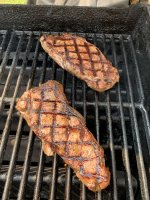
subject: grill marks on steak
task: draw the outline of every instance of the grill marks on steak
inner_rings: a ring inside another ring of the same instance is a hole
[[[90,190],[95,191],[106,188],[109,184],[110,180],[110,174],[109,170],[105,166],[104,153],[103,149],[97,142],[90,131],[86,127],[85,121],[82,115],[70,106],[63,91],[62,85],[55,81],[49,81],[43,84],[28,91],[26,91],[18,101],[16,107],[16,109],[20,111],[22,115],[26,120],[28,124],[39,138],[41,139],[44,152],[49,156],[55,152],[63,158],[64,162],[71,166],[71,167],[75,172],[77,176]]]
[[[119,81],[119,75],[118,70],[114,67],[112,66],[111,62],[107,60],[100,50],[98,48],[81,37],[69,34],[65,34],[61,35],[43,35],[40,39],[41,44],[43,48],[49,55],[51,57],[64,69],[76,76],[87,83],[88,86],[97,91],[101,92],[111,88],[115,83]]]

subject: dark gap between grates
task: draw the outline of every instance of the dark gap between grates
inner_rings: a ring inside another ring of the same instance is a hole
[[[120,74],[120,83],[107,92],[101,93],[95,92],[89,88],[80,80],[65,72],[45,54],[40,45],[38,40],[40,33],[36,32],[29,32],[16,31],[12,32],[4,31],[0,31],[0,115],[0,198],[3,199],[29,199],[33,198],[52,199],[92,199],[148,199],[148,188],[147,184],[149,179],[148,168],[149,160],[147,136],[148,135],[147,128],[149,122],[145,120],[147,115],[143,103],[144,98],[137,66],[137,62],[131,36],[127,35],[79,34],[100,48],[105,55],[118,67]],[[16,101],[27,88],[37,86],[40,82],[45,82],[50,79],[54,79],[64,84],[65,89],[65,93],[71,105],[77,109],[80,113],[86,117],[87,126],[100,143],[101,143],[105,150],[106,163],[111,172],[111,185],[105,190],[95,194],[83,186],[75,176],[72,170],[63,163],[62,159],[55,155],[55,157],[48,157],[43,154],[40,141],[34,135],[19,114],[14,108]]]

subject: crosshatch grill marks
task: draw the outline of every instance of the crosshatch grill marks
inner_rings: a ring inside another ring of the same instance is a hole
[[[101,52],[98,48],[81,37],[69,34],[63,34],[58,36],[54,35],[42,36],[40,39],[41,44],[43,48],[49,55],[49,56],[53,58],[55,62],[59,65],[65,70],[66,70],[77,77],[86,82],[89,87],[99,92],[102,92],[111,88],[115,83],[119,81],[119,75],[118,70],[114,67],[112,65]],[[55,40],[55,45],[54,43]]]
[[[66,56],[66,58],[69,62],[70,60],[69,54],[66,43],[64,41],[64,48]]]
[[[54,139],[55,129],[56,119],[56,115],[51,115],[51,117],[53,117],[52,123],[52,127],[50,128],[51,142],[52,149],[54,150],[55,146],[54,148]],[[55,84],[53,90],[55,97],[57,96],[56,90],[57,90],[56,85]],[[56,112],[56,102],[54,102],[53,114],[54,113]]]
[[[105,164],[103,152],[100,152],[100,148],[101,148],[85,125],[84,121],[82,117],[79,113],[69,106],[60,84],[55,81],[49,81],[41,86],[34,88],[34,94],[30,96],[30,101],[32,101],[35,105],[31,104],[27,110],[21,111],[21,103],[21,100],[25,101],[26,97],[33,92],[33,89],[23,95],[18,102],[16,108],[22,112],[23,116],[27,120],[28,124],[30,124],[28,116],[32,115],[36,117],[32,119],[32,125],[31,127],[38,137],[40,135],[42,142],[47,142],[51,145],[45,148],[52,148],[52,150],[60,155],[66,163],[70,165],[75,171],[77,175],[87,186],[87,187],[93,191],[99,190],[105,188],[109,183],[110,179],[110,175],[109,171],[105,166]],[[43,109],[52,110],[49,117]],[[61,111],[65,112],[65,115],[59,115],[57,112],[58,108]],[[49,100],[48,104],[42,106],[45,100]],[[36,105],[38,105],[38,112],[34,112],[33,107],[37,109]],[[39,113],[44,116],[44,119],[42,115],[42,120],[39,120]],[[37,127],[41,129],[40,131],[36,131]],[[38,99],[38,101],[33,101],[33,99]],[[44,152],[48,152],[48,149],[46,149]],[[35,103],[40,102],[40,105]],[[57,102],[61,102],[62,98],[62,104]],[[48,127],[45,130],[44,127]],[[28,100],[26,103],[30,102]],[[86,181],[90,179],[90,181]]]
[[[85,74],[84,70],[85,71],[83,62],[86,61],[90,63],[91,64],[91,68],[87,70],[90,71],[93,73],[93,77],[97,75],[97,73],[95,72],[99,71],[99,69],[95,69],[94,64],[98,64],[101,63],[103,68],[104,64],[105,64],[110,66],[110,62],[106,60],[103,60],[101,56],[101,52],[96,47],[96,52],[92,52],[89,47],[93,45],[85,41],[83,45],[80,44],[80,45],[77,44],[76,39],[75,37],[71,38],[63,38],[62,36],[58,36],[60,37],[54,38],[54,40],[53,45],[58,48],[59,47],[64,47],[64,51],[67,61],[68,61],[73,64],[75,64],[71,61],[75,59],[70,56],[69,57],[69,53],[73,53],[77,55],[77,60],[78,60],[80,64],[79,65],[80,71],[82,71],[84,75]],[[64,43],[60,45],[56,45],[56,41],[59,40],[60,40],[64,41]],[[90,57],[88,59],[81,57],[81,54],[86,54]],[[92,59],[94,55],[98,55],[100,59],[96,60],[94,60]],[[71,41],[72,39],[73,43],[73,44],[66,45],[66,43],[65,41],[69,41],[69,40]],[[74,47],[75,50],[70,50],[66,49],[69,47]],[[87,51],[82,51],[78,49],[80,48],[85,48],[86,50]],[[62,52],[59,54],[63,54]],[[50,45],[52,45],[51,43]],[[49,42],[48,43],[49,45]]]
[[[76,40],[77,39],[73,38],[73,42],[75,47],[75,52],[77,55],[79,62],[79,68],[82,75],[84,74],[83,68],[83,64],[82,59],[80,55],[80,54],[77,43],[76,44]]]
[[[38,123],[39,125],[38,130],[40,137],[41,135],[41,126],[40,128],[41,122],[41,113],[42,109],[41,111],[42,105],[42,101],[44,98],[44,90],[41,90],[41,100],[38,112]]]
[[[93,53],[91,53],[89,47],[88,43],[85,42],[84,44],[90,59],[89,60],[90,64],[91,62],[91,71],[93,72],[93,76],[96,77],[97,73],[96,74],[97,71],[95,69],[94,63],[99,63],[99,61],[93,61],[92,59],[92,55]],[[96,80],[96,84],[98,87],[98,82],[101,80]],[[94,53],[94,55],[98,55],[97,51],[96,53]]]
[[[67,155],[69,154],[69,146],[68,145],[69,135],[71,128],[69,125],[69,123],[67,127],[66,126],[66,130],[67,138],[65,144],[65,158],[69,158],[68,157]],[[68,114],[68,110],[67,105],[65,105],[67,113],[66,114],[66,118],[67,116],[68,121],[68,123],[70,118]]]
[[[84,44],[86,49],[89,56],[89,60],[86,61],[89,61],[91,64],[91,71],[92,71],[94,76],[96,76],[96,73],[95,68],[93,63],[94,61],[92,59],[92,54],[91,56],[92,53],[90,52],[89,45],[85,42]],[[97,53],[95,53],[93,54],[97,55]]]

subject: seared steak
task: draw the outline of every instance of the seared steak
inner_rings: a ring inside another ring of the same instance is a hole
[[[25,92],[17,102],[16,109],[20,111],[22,115],[26,120],[28,124],[39,138],[41,139],[44,152],[49,156],[55,152],[63,158],[64,162],[68,164],[75,172],[77,176],[88,188],[94,192],[105,188],[109,185],[110,181],[110,174],[109,169],[105,167],[104,152],[102,147],[98,143],[95,139],[91,132],[87,128],[83,116],[78,112],[70,106],[63,91],[63,88],[61,84],[55,81],[49,81],[37,87],[36,87]]]
[[[107,60],[100,50],[98,48],[81,37],[69,34],[64,34],[59,36],[49,35],[43,35],[40,39],[41,44],[43,48],[49,55],[52,58],[64,69],[76,76],[87,83],[88,86],[97,91],[101,92],[110,89],[115,83],[119,81],[119,75],[118,70],[114,67],[112,66],[111,62]]]

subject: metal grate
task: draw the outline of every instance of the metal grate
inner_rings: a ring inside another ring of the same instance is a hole
[[[137,60],[131,36],[127,35],[82,34],[77,34],[84,37],[101,49],[104,54],[118,67],[120,74],[120,83],[108,91],[103,93],[95,92],[86,86],[83,82],[66,72],[47,56],[40,46],[38,38],[43,33],[35,32],[28,32],[16,31],[12,32],[6,31],[0,31],[0,124],[0,199],[48,199],[52,200],[57,199],[75,199],[86,199],[90,200],[97,199],[144,199],[149,200],[149,188],[148,184],[149,180],[148,174],[149,162],[150,142],[149,138],[150,128],[147,111],[144,106],[144,98]],[[48,157],[43,154],[40,141],[34,135],[18,112],[14,108],[17,99],[26,90],[50,79],[54,79],[63,83],[67,97],[73,107],[75,107],[86,119],[88,127],[105,149],[106,164],[111,169],[111,184],[106,190],[96,193],[89,191],[75,176],[72,170],[64,164],[61,158],[55,154],[54,157]]]

